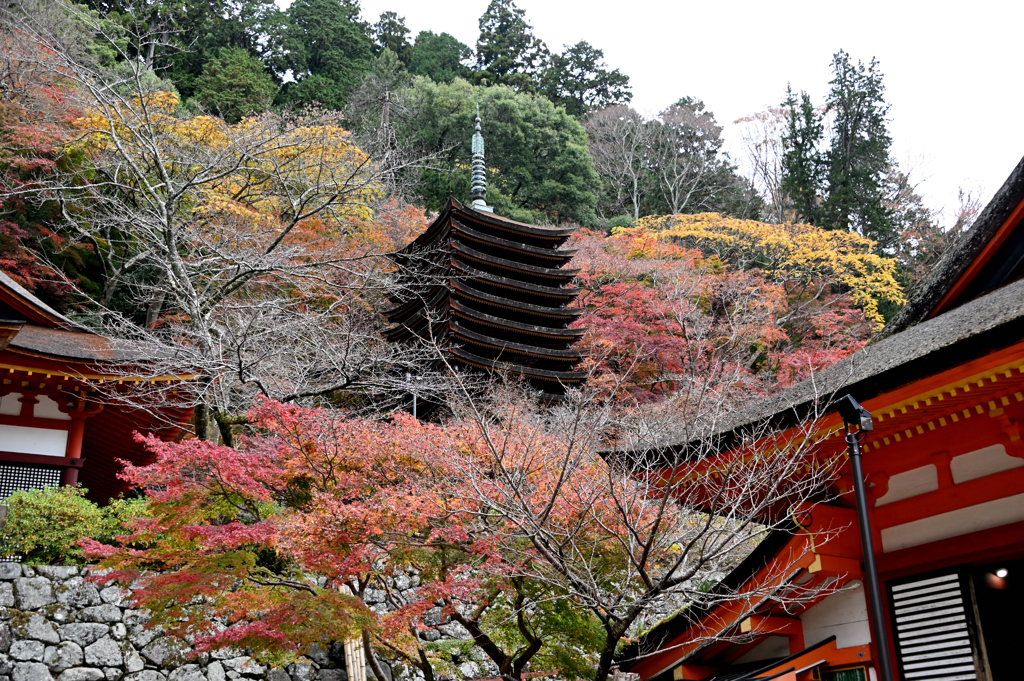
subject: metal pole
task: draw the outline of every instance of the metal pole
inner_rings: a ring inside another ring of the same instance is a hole
[[[878,638],[876,648],[878,656],[878,669],[881,681],[892,681],[892,674],[889,653],[887,628],[883,615],[874,550],[861,462],[861,451],[859,446],[858,433],[851,433],[849,423],[844,423],[847,444],[852,467],[861,541],[864,556],[865,580],[871,613],[873,627]]]

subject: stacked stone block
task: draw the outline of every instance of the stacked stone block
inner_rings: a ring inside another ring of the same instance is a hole
[[[283,669],[269,669],[255,662],[250,656],[229,650],[194,655],[190,644],[162,633],[158,628],[146,628],[147,613],[131,607],[129,593],[118,586],[102,587],[85,579],[89,570],[64,566],[24,566],[14,563],[0,563],[0,681],[347,681],[342,644],[333,644],[327,651],[315,647],[307,656]]]

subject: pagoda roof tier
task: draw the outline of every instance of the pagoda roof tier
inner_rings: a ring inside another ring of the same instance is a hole
[[[543,358],[536,355],[522,352],[500,350],[490,347],[478,345],[474,343],[457,342],[453,341],[449,347],[454,347],[491,362],[500,361],[513,365],[534,370],[559,372],[572,371],[575,361],[560,361],[549,358]]]
[[[436,239],[447,232],[454,217],[459,216],[463,222],[472,222],[479,231],[489,233],[541,247],[554,247],[561,244],[574,233],[575,228],[544,227],[531,225],[471,209],[452,198],[427,230],[402,250],[400,254],[411,254],[431,245]]]
[[[424,302],[429,306],[433,308],[440,304],[449,293],[447,287],[439,283],[435,288],[427,292],[421,296],[414,296],[409,300],[399,304],[383,313],[386,319],[393,323],[400,321],[414,312],[424,306]]]
[[[475,332],[463,326],[452,324],[450,327],[452,335],[459,340],[495,349],[515,351],[521,353],[563,361],[579,362],[583,356],[577,351],[570,349],[557,349],[523,344],[496,338]]]
[[[452,243],[452,250],[459,256],[505,270],[512,271],[523,277],[533,276],[548,279],[556,280],[563,284],[571,280],[580,270],[566,270],[554,268],[539,267],[489,255],[460,243]]]
[[[556,307],[537,305],[486,293],[477,289],[468,283],[455,280],[452,284],[453,288],[463,297],[510,309],[519,309],[529,311],[535,314],[570,321],[583,314],[585,310],[581,308]]]
[[[464,363],[480,368],[499,371],[504,371],[546,381],[556,382],[577,383],[587,378],[587,372],[555,371],[529,367],[499,360],[491,360],[452,346],[448,351]]]
[[[418,335],[419,330],[427,323],[428,318],[421,308],[403,322],[394,325],[385,329],[383,333],[386,339],[392,342],[405,339],[408,335],[413,334]]]
[[[476,269],[469,265],[453,259],[452,263],[454,267],[463,273],[463,279],[482,281],[497,286],[518,291],[527,294],[544,296],[572,301],[582,289],[574,288],[561,288],[536,284],[517,280]]]
[[[476,311],[480,313],[504,319],[512,315],[518,323],[527,325],[553,329],[563,329],[571,325],[576,320],[570,317],[555,317],[538,314],[530,310],[507,307],[457,294],[453,299],[465,307]]]
[[[549,260],[559,261],[563,264],[569,262],[575,254],[577,250],[555,250],[532,246],[485,234],[470,228],[456,221],[453,221],[455,235],[466,238],[465,239],[509,251],[527,258],[534,257]]]
[[[454,300],[449,304],[457,317],[462,317],[491,326],[508,330],[512,330],[531,335],[553,338],[566,338],[577,339],[585,333],[586,329],[555,328],[542,326],[525,324],[486,314],[463,305]]]
[[[488,227],[510,234],[520,234],[534,238],[543,240],[548,243],[555,242],[561,244],[577,231],[575,227],[536,226],[502,217],[489,213],[479,212],[462,206],[458,202],[453,200],[454,204],[458,205],[464,212],[471,215],[478,221]]]

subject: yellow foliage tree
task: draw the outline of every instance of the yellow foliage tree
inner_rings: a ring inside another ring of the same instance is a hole
[[[807,224],[772,224],[723,216],[715,212],[690,215],[649,216],[638,221],[634,229],[642,230],[655,239],[670,240],[701,251],[707,257],[714,256],[738,269],[758,268],[769,281],[785,286],[788,293],[800,299],[815,300],[831,289],[846,293],[878,329],[885,323],[878,304],[884,299],[897,306],[905,302],[904,292],[896,279],[897,260],[874,255],[872,240],[844,230],[827,230]]]

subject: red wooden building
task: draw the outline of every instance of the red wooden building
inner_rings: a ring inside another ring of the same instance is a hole
[[[146,360],[136,351],[95,333],[60,315],[4,274],[0,273],[0,480],[0,501],[17,489],[31,489],[49,485],[78,483],[89,489],[89,498],[102,503],[128,489],[117,477],[119,458],[141,464],[152,459],[133,438],[133,432],[157,431],[169,436],[176,430],[168,423],[181,423],[189,418],[186,410],[166,410],[158,416],[125,403],[102,398],[115,389],[128,390],[141,379],[132,376],[132,369]],[[182,377],[169,376],[155,379],[177,383]]]
[[[1024,224],[1024,164],[1022,160],[958,247],[945,257],[877,341],[818,376],[817,385],[833,383],[874,414],[874,430],[865,434],[863,460],[868,490],[868,506],[886,633],[874,630],[862,584],[865,577],[848,461],[828,500],[801,511],[805,530],[772,533],[718,588],[784,594],[787,590],[826,585],[819,597],[783,608],[776,599],[736,600],[704,609],[694,607],[659,625],[623,654],[623,667],[646,679],[766,679],[846,681],[878,678],[879,646],[888,647],[893,677],[909,681],[1010,681],[1024,677],[1017,642],[1024,630],[1024,464]],[[779,429],[791,428],[816,395],[811,384],[800,384],[778,395],[768,419]],[[820,445],[823,455],[846,451],[839,416],[831,415],[821,425],[822,433],[834,433]],[[726,463],[736,453],[726,444],[715,457],[692,464],[695,470]],[[816,530],[839,531],[831,542],[814,541]],[[744,428],[742,417],[737,427],[721,433],[723,443]]]

